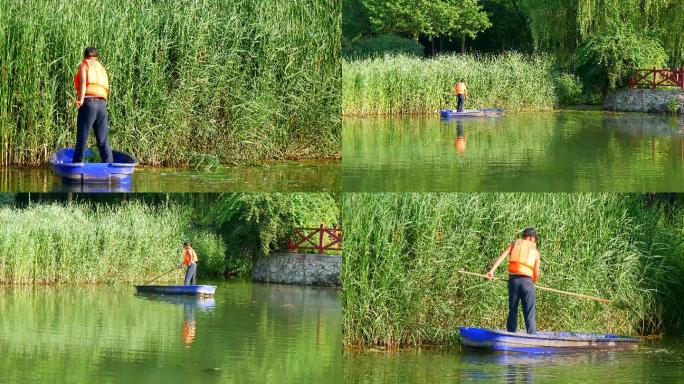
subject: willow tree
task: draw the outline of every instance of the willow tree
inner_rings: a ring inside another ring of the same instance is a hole
[[[572,54],[578,46],[595,35],[608,34],[626,27],[636,31],[645,31],[657,38],[668,54],[672,65],[684,65],[684,3],[680,0],[520,0],[520,5],[527,15],[535,49],[552,52],[562,56]]]

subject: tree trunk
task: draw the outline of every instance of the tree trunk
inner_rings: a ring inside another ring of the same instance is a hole
[[[461,53],[465,53],[466,37],[464,34],[461,37]]]

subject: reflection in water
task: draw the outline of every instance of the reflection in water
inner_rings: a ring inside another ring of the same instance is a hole
[[[190,169],[149,168],[141,167],[137,168],[130,184],[124,185],[92,184],[73,184],[63,183],[47,166],[38,168],[11,166],[0,166],[0,192],[211,192],[250,191],[308,191],[331,192],[340,191],[340,161],[308,161],[306,162],[282,162],[261,166],[231,166],[208,172]]]
[[[478,118],[442,122],[436,117],[345,118],[343,122],[343,158],[342,177],[343,189],[350,192],[387,191],[478,191],[615,192],[684,191],[684,119],[633,113],[616,113],[589,111],[561,111],[510,115],[496,119]]]
[[[456,122],[457,129],[456,136],[454,143],[455,148],[458,154],[462,156],[465,155],[466,147],[466,138],[464,122],[459,118]]]
[[[181,330],[182,339],[186,347],[188,347],[194,342],[196,335],[196,330],[195,307],[193,306],[184,306],[184,318]]]
[[[147,300],[156,301],[179,305],[183,305],[183,322],[181,328],[181,338],[185,346],[188,347],[194,342],[197,334],[197,324],[195,310],[199,309],[203,311],[212,311],[215,306],[215,300],[213,296],[174,295],[155,294],[137,293],[136,296]]]
[[[33,383],[63,382],[74,383],[220,383],[253,382],[276,383],[335,382],[330,378],[339,378],[341,367],[341,306],[337,290],[258,284],[242,281],[219,282],[215,299],[203,299],[192,296],[170,295],[136,295],[130,286],[0,286],[0,382]]]
[[[622,383],[663,382],[684,382],[684,344],[677,340],[646,343],[641,349],[626,351],[576,351],[563,353],[533,354],[502,352],[483,352],[475,350],[447,349],[428,350],[412,349],[390,352],[345,352],[343,367],[347,382],[382,383],[390,382],[413,383],[447,382],[470,383],[581,383],[588,382],[609,383],[618,382]]]

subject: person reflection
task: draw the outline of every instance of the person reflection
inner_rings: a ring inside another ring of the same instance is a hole
[[[462,156],[465,154],[466,146],[466,138],[464,125],[462,120],[458,119],[456,122],[457,126],[457,135],[454,141],[454,146],[458,154]]]
[[[195,308],[195,304],[184,304],[184,318],[181,332],[182,340],[185,346],[188,347],[193,343],[196,337],[196,329]]]

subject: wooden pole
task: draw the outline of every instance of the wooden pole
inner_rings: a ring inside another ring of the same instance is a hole
[[[566,295],[579,298],[596,301],[606,304],[610,304],[610,300],[602,298],[581,294],[565,291],[555,289],[542,286],[535,284],[535,288],[542,290]],[[462,270],[457,271],[463,274],[481,277],[486,278],[486,275],[477,273],[470,272]],[[508,281],[508,279],[493,278],[492,280]]]
[[[178,269],[179,268],[175,268],[173,269],[163,273],[148,281],[144,283],[143,284],[143,285],[147,285],[152,282],[167,274],[172,272]]]

